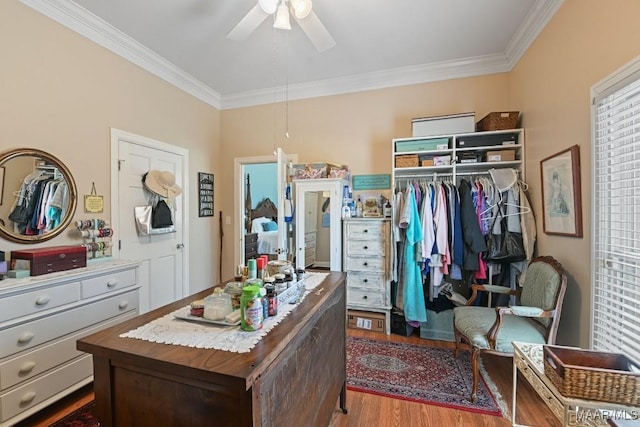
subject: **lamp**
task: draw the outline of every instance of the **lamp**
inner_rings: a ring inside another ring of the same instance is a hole
[[[290,0],[294,14],[297,19],[303,19],[308,16],[312,9],[312,0]]]
[[[263,11],[268,14],[272,14],[276,11],[278,3],[278,0],[258,0],[258,3]]]
[[[276,13],[273,27],[277,29],[287,30],[291,30],[289,18],[289,12],[285,0],[282,0],[278,6]]]

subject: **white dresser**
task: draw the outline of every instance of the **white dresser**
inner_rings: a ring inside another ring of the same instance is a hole
[[[348,218],[343,221],[343,254],[344,270],[347,274],[347,309],[381,313],[385,314],[385,332],[390,335],[390,318],[391,306],[389,272],[389,228],[390,220],[383,218]]]
[[[76,350],[76,340],[84,336],[138,315],[139,309],[139,286],[137,282],[137,268],[139,263],[119,260],[103,260],[82,268],[20,279],[6,279],[0,282],[0,427],[11,425],[25,418],[93,380],[92,356]]]

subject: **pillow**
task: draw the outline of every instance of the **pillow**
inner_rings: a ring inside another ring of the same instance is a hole
[[[278,229],[278,225],[277,223],[273,221],[269,221],[262,224],[263,230],[266,232],[273,231],[277,231]]]
[[[269,218],[263,217],[259,217],[252,220],[252,226],[251,231],[252,233],[256,233],[264,231],[262,224],[271,221]]]

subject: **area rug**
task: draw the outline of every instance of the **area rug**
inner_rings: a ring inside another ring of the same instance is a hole
[[[472,390],[472,372],[469,351],[460,351],[458,358],[453,357],[453,349],[433,347],[426,344],[413,344],[375,340],[357,337],[347,337],[347,389],[394,398],[497,416],[507,416],[507,407],[486,373],[482,368],[476,402],[471,402],[469,398]]]
[[[51,425],[50,427],[98,427],[99,423],[93,412],[95,408],[95,401],[91,401],[77,410],[73,412]]]

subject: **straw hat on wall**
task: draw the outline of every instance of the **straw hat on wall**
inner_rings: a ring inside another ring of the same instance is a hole
[[[168,171],[151,170],[143,176],[143,182],[145,187],[150,191],[160,196],[171,200],[182,193],[182,190],[180,186],[176,185],[174,174]]]

